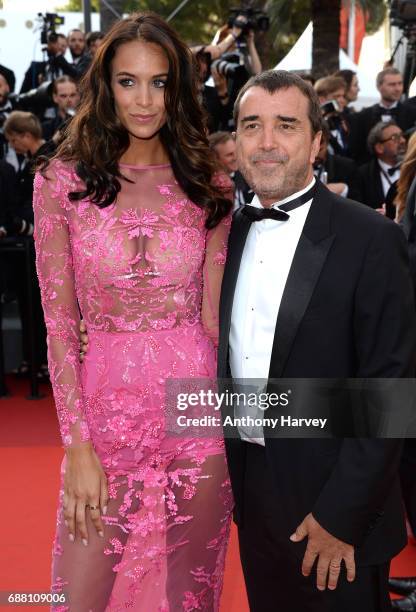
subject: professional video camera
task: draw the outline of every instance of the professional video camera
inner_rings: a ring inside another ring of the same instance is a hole
[[[404,71],[404,91],[407,92],[409,87],[415,76],[416,36],[416,0],[390,0],[390,22],[392,26],[396,26],[402,31],[402,35],[397,43],[389,62],[393,65],[395,56],[404,39],[407,39],[406,55]]]
[[[65,18],[54,13],[47,13],[43,14],[38,12],[38,20],[41,24],[41,45],[47,45],[49,34],[56,34],[56,27],[65,23]]]
[[[242,29],[242,36],[247,35],[249,31],[261,31],[265,32],[269,30],[270,24],[269,18],[266,13],[258,9],[248,8],[231,8],[229,13],[228,26],[231,27],[235,26]],[[239,19],[240,15],[246,17],[247,22]]]

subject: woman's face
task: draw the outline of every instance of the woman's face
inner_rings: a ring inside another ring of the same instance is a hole
[[[347,93],[347,98],[349,102],[352,102],[357,100],[358,94],[360,90],[359,86],[358,81],[357,75],[353,75],[350,87]]]
[[[147,140],[153,138],[159,131],[166,121],[165,91],[169,68],[169,62],[162,48],[158,44],[138,41],[133,41],[121,45],[117,50],[111,66],[111,85],[113,93],[116,114],[122,124],[129,133],[130,137]]]

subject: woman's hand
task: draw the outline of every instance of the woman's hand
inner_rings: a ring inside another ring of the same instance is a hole
[[[87,353],[88,349],[88,340],[89,342],[86,326],[83,319],[80,322],[79,329],[80,351],[80,357],[79,357],[81,364],[84,360],[85,354]]]
[[[64,479],[64,513],[65,523],[69,532],[69,538],[72,543],[77,535],[81,538],[83,544],[87,547],[89,538],[86,521],[86,512],[90,512],[92,522],[99,536],[104,537],[104,529],[100,514],[106,514],[108,499],[107,479],[100,462],[90,442],[86,442],[66,449],[66,467]]]

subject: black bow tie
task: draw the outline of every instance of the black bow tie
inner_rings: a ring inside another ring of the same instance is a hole
[[[379,105],[380,115],[388,115],[392,116],[396,115],[397,111],[396,112],[396,107],[392,108],[385,108]]]
[[[244,205],[241,209],[241,212],[252,222],[261,221],[267,219],[272,219],[278,221],[286,221],[291,217],[287,213],[301,206],[313,198],[317,183],[317,182],[304,194],[284,204],[280,205],[278,209],[272,208],[261,208],[248,205]]]
[[[393,176],[396,172],[400,170],[400,166],[399,165],[387,169],[388,174],[391,176]]]

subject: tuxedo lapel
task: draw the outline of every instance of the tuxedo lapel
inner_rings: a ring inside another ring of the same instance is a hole
[[[329,251],[335,236],[330,234],[330,217],[332,204],[329,191],[319,183],[297,247],[283,294],[278,314],[273,343],[269,374],[269,378],[277,378],[281,377],[294,340],[298,329],[309,303]]]
[[[225,266],[221,292],[219,312],[219,327],[220,331],[218,355],[218,376],[223,378],[227,377],[228,343],[234,294],[240,266],[241,259],[248,232],[251,226],[250,220],[238,210],[237,210],[233,218],[228,244],[228,254]]]
[[[379,202],[384,203],[385,198],[382,183],[381,173],[381,169],[376,159],[373,159],[372,162],[371,183],[374,189],[374,202],[378,203]],[[377,204],[377,208],[379,207]]]

